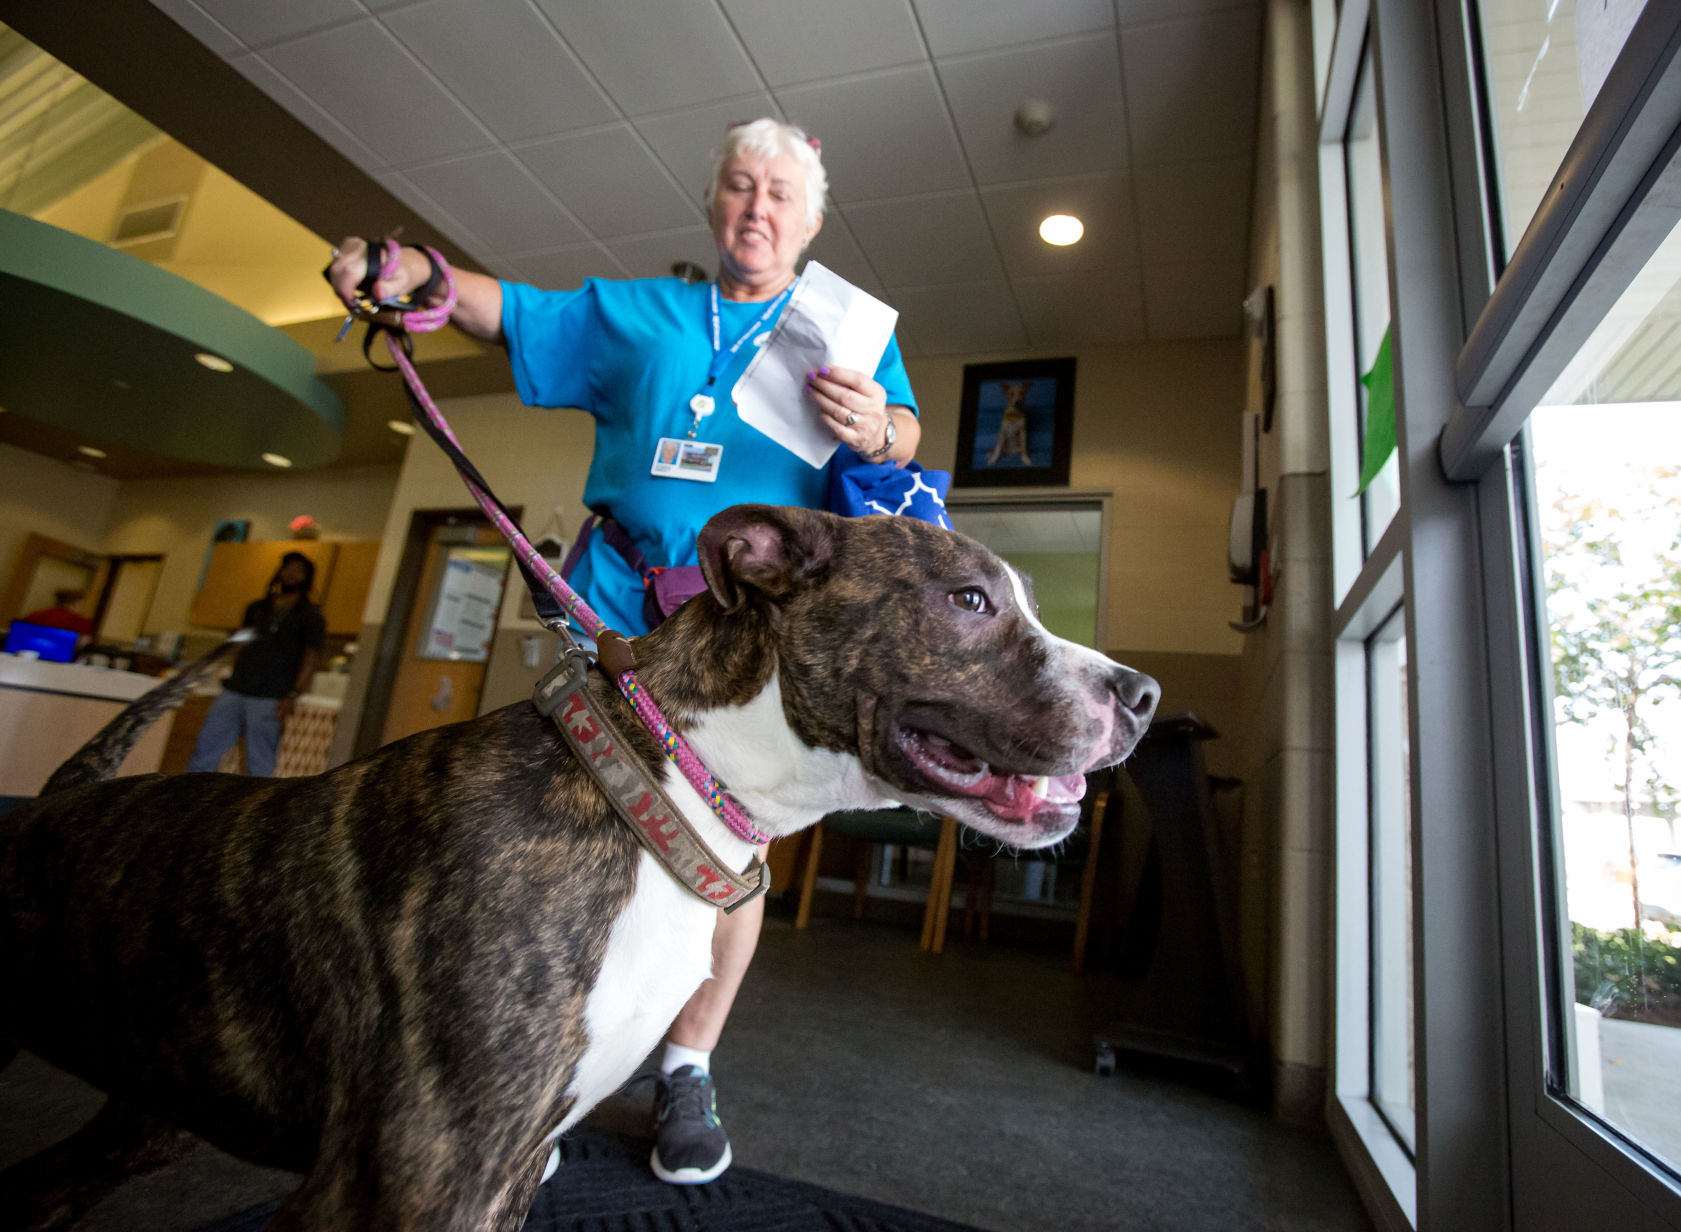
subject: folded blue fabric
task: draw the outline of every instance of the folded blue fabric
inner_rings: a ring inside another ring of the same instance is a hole
[[[952,482],[949,472],[926,470],[913,460],[901,467],[890,462],[874,463],[864,460],[844,446],[836,450],[829,464],[828,509],[845,517],[880,514],[918,518],[952,530],[952,524],[945,509],[945,498]]]

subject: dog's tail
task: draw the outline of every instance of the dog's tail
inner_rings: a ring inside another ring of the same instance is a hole
[[[195,684],[206,676],[214,666],[230,652],[256,635],[252,630],[240,630],[218,646],[130,704],[56,770],[41,791],[42,796],[112,778],[140,736],[163,713],[184,701]]]

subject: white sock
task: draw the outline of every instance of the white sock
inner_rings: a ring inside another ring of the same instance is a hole
[[[704,1073],[709,1073],[709,1068],[711,1052],[692,1049],[667,1041],[661,1063],[661,1072],[668,1075],[684,1065],[694,1066]]]

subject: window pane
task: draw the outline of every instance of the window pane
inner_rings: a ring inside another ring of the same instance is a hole
[[[1507,257],[1515,249],[1646,0],[1483,0],[1479,6],[1487,90],[1495,148],[1500,214]]]
[[[1409,723],[1407,691],[1407,647],[1402,614],[1397,611],[1367,644],[1369,714],[1371,817],[1371,1019],[1372,1099],[1410,1152],[1414,1144],[1413,963]]]
[[[1369,51],[1360,73],[1348,127],[1345,152],[1354,307],[1356,371],[1364,375],[1372,370],[1389,325],[1389,288],[1383,195],[1382,154],[1376,116],[1374,79]],[[1365,553],[1370,554],[1399,507],[1399,480],[1397,459],[1392,455],[1362,495]],[[1368,435],[1368,393],[1363,384],[1358,391],[1361,448]]]
[[[1681,741],[1681,357],[1673,340],[1681,319],[1679,239],[1672,235],[1588,343],[1529,424],[1546,591],[1545,634],[1552,657],[1556,760],[1552,768],[1564,904],[1572,952],[1558,976],[1560,1033],[1568,1044],[1561,1069],[1569,1094],[1673,1166],[1681,1167]]]

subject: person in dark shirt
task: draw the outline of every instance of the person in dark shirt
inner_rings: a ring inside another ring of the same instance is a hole
[[[247,773],[273,777],[283,722],[313,676],[324,637],[324,618],[308,596],[314,579],[314,563],[298,552],[286,553],[264,596],[247,606],[243,625],[257,634],[240,652],[234,670],[207,714],[188,765],[188,771],[213,771],[225,752],[244,735]]]

